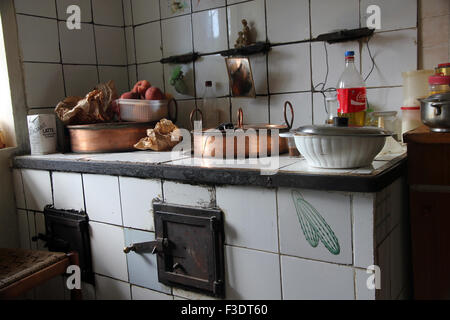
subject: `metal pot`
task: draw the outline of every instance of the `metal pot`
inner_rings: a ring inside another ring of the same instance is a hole
[[[223,130],[213,129],[205,130],[200,133],[194,131],[194,147],[200,145],[201,149],[200,151],[203,157],[213,157],[254,158],[262,156],[276,156],[288,152],[288,138],[282,137],[278,134],[272,135],[273,130],[278,130],[278,133],[288,132],[292,127],[294,119],[294,113],[292,104],[288,101],[285,101],[284,110],[285,125],[265,124],[244,125],[244,116],[241,107],[238,111],[238,123],[231,128]],[[191,112],[190,117],[192,128],[194,128],[194,116],[199,113],[201,121],[203,116],[201,111],[196,108]],[[287,118],[287,107],[290,106],[291,116],[290,123]],[[278,152],[272,148],[276,146],[278,142]],[[272,141],[274,136],[278,141]],[[266,152],[260,148],[266,147]],[[263,136],[263,132],[268,133]]]
[[[70,133],[70,136],[72,152],[77,153],[97,153],[110,152],[131,151],[135,150],[134,145],[141,139],[147,136],[147,129],[153,128],[155,123],[141,123],[126,122],[122,123],[106,123],[82,125],[75,125],[67,126]]]
[[[422,122],[429,127],[431,131],[436,132],[450,132],[450,93],[446,93],[444,94],[435,94],[428,97],[424,99],[419,99],[421,106],[421,114]]]

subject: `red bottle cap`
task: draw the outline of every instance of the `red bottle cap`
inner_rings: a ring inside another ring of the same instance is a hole
[[[450,76],[434,75],[429,77],[429,84],[432,85],[450,85]]]
[[[450,67],[450,62],[446,63],[443,63],[438,65],[438,68],[441,68]]]

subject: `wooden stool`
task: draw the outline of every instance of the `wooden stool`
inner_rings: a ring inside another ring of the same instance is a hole
[[[68,254],[43,251],[36,251],[20,249],[4,249],[0,248],[0,299],[13,299],[19,297],[34,288],[57,276],[65,274],[68,266],[79,264],[77,252],[72,252]],[[81,300],[81,290],[73,289],[71,292],[71,300]]]

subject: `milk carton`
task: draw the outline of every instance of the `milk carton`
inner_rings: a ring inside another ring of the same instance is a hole
[[[32,155],[47,154],[55,153],[57,146],[57,135],[56,122],[55,115],[51,114],[40,114],[36,115],[30,115],[27,117],[31,152]]]

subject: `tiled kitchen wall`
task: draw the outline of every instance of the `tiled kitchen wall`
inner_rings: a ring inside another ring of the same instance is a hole
[[[367,194],[296,189],[309,204],[318,210],[337,238],[340,246],[340,253],[332,253],[321,244],[313,248],[302,233],[290,188],[264,188],[248,186],[213,186],[193,185],[155,179],[142,179],[113,176],[20,169],[14,169],[14,176],[21,248],[43,249],[43,243],[29,240],[38,233],[44,233],[43,206],[49,203],[60,209],[84,210],[89,217],[91,247],[96,286],[82,284],[84,299],[209,299],[210,297],[162,284],[158,281],[155,256],[149,254],[123,253],[123,248],[133,243],[153,241],[155,236],[153,221],[152,199],[159,198],[169,203],[200,207],[219,207],[224,213],[225,245],[225,279],[226,299],[375,299],[375,292],[367,289],[365,284],[369,276],[365,270],[369,266],[377,263],[381,268],[382,289],[376,297],[382,299],[396,299],[408,297],[407,258],[405,208],[401,206],[405,196],[404,188],[400,179],[380,192]],[[70,297],[61,278],[57,278],[34,292],[34,297],[60,299]]]
[[[18,31],[25,82],[27,105],[30,113],[50,112],[65,96],[84,96],[100,82],[105,82],[112,79],[120,92],[128,91],[127,53],[125,43],[125,32],[122,0],[15,0],[15,5]],[[81,9],[81,30],[69,30],[65,21],[71,16],[67,12],[68,5],[78,5]]]
[[[209,80],[213,81],[223,121],[235,119],[237,108],[244,108],[246,123],[268,122],[283,123],[282,106],[287,99],[293,102],[295,109],[295,126],[314,123],[322,124],[326,118],[322,93],[312,93],[312,88],[326,79],[326,56],[323,42],[292,44],[292,42],[313,38],[320,34],[343,28],[357,28],[366,26],[366,9],[370,4],[380,5],[382,27],[370,41],[370,51],[375,59],[376,67],[367,81],[369,103],[378,110],[400,110],[402,102],[402,81],[401,72],[417,69],[417,0],[253,0],[249,1],[229,0],[181,0],[182,8],[172,12],[172,0],[124,0],[124,10],[126,29],[127,51],[135,54],[128,54],[128,67],[131,83],[138,79],[145,79],[171,93],[180,100],[179,125],[189,127],[188,114],[197,105],[202,109],[204,82]],[[217,51],[233,48],[243,18],[247,19],[253,31],[254,40],[286,44],[275,47],[267,54],[254,55],[250,57],[254,75],[257,99],[237,99],[229,97],[228,79],[223,56],[212,54]],[[341,44],[326,45],[330,69],[325,87],[335,87],[344,66],[344,52],[349,49],[357,52],[357,66],[366,77],[372,66],[366,45],[354,41]],[[193,52],[209,55],[199,58],[196,62],[182,65],[189,94],[179,95],[169,83],[171,72],[176,65],[159,63],[160,58]]]

